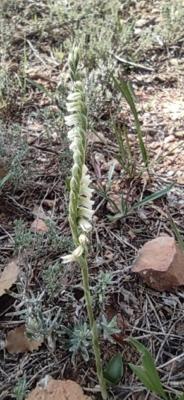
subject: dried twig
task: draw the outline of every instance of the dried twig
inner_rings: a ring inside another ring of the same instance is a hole
[[[116,60],[120,62],[131,66],[137,68],[152,72],[155,70],[151,67],[148,67],[141,64],[132,62],[118,56],[119,55],[112,54]]]

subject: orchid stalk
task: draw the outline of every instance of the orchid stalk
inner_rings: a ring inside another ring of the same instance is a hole
[[[79,52],[77,48],[73,48],[69,60],[70,77],[72,84],[72,90],[68,97],[67,110],[69,114],[65,118],[66,125],[69,127],[68,136],[70,147],[73,153],[73,164],[70,185],[69,216],[69,222],[75,249],[72,253],[63,257],[63,262],[66,263],[76,261],[79,265],[81,270],[86,306],[91,330],[93,349],[95,357],[97,374],[103,400],[107,399],[106,383],[103,374],[97,326],[93,311],[91,293],[90,294],[89,275],[87,258],[88,244],[89,240],[88,235],[92,228],[93,202],[91,198],[93,191],[90,187],[91,180],[85,163],[86,143],[86,135],[88,126],[86,101],[84,88],[80,76],[78,69],[79,57]]]

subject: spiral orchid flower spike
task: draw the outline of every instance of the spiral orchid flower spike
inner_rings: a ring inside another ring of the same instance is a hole
[[[91,198],[93,191],[90,187],[90,178],[87,167],[85,163],[86,144],[87,140],[86,136],[88,127],[87,118],[87,108],[84,87],[80,75],[78,67],[79,61],[79,52],[78,48],[74,47],[69,57],[69,66],[72,89],[68,97],[67,108],[69,115],[65,117],[66,124],[69,128],[68,137],[70,144],[70,148],[73,153],[73,164],[70,185],[69,216],[69,220],[73,241],[76,248],[71,254],[62,257],[64,263],[68,263],[74,261],[78,263],[81,269],[84,293],[90,326],[92,338],[93,349],[95,357],[97,374],[103,400],[107,399],[106,383],[104,378],[103,373],[98,334],[96,321],[94,317],[89,282],[89,275],[87,257],[88,234],[92,228],[92,223],[93,209],[92,211],[93,202]]]

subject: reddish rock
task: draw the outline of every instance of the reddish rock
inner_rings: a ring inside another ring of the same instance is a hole
[[[91,398],[83,394],[82,388],[75,382],[71,380],[56,380],[48,376],[45,376],[40,383],[36,388],[31,391],[26,399],[29,400],[92,400]]]
[[[31,225],[31,229],[33,232],[40,233],[47,233],[48,231],[48,227],[44,221],[42,219],[38,218],[34,220]]]
[[[144,245],[140,251],[136,260],[133,267],[133,271],[139,274],[143,279],[148,286],[154,289],[161,291],[168,290],[184,285],[184,253],[175,242],[174,238],[167,236],[161,236],[157,238],[149,241]]]

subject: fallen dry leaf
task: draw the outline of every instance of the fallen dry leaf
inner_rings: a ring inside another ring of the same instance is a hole
[[[44,233],[48,232],[48,227],[45,222],[41,219],[37,218],[38,219],[35,219],[31,225],[31,230],[37,233]]]
[[[87,396],[84,395],[82,390],[80,386],[75,382],[70,380],[62,380],[64,381],[52,379],[51,377],[46,376],[40,383],[36,388],[31,391],[26,400],[91,400],[91,398]]]
[[[6,290],[10,289],[12,285],[16,282],[19,272],[19,267],[17,263],[17,260],[12,260],[6,265],[0,277],[0,296],[2,296],[6,291]]]
[[[34,340],[30,340],[26,335],[26,330],[25,325],[21,325],[13,330],[9,331],[6,338],[5,347],[9,353],[21,353],[30,351],[31,352],[35,350],[38,350],[42,343],[43,343],[43,339],[38,341]]]

